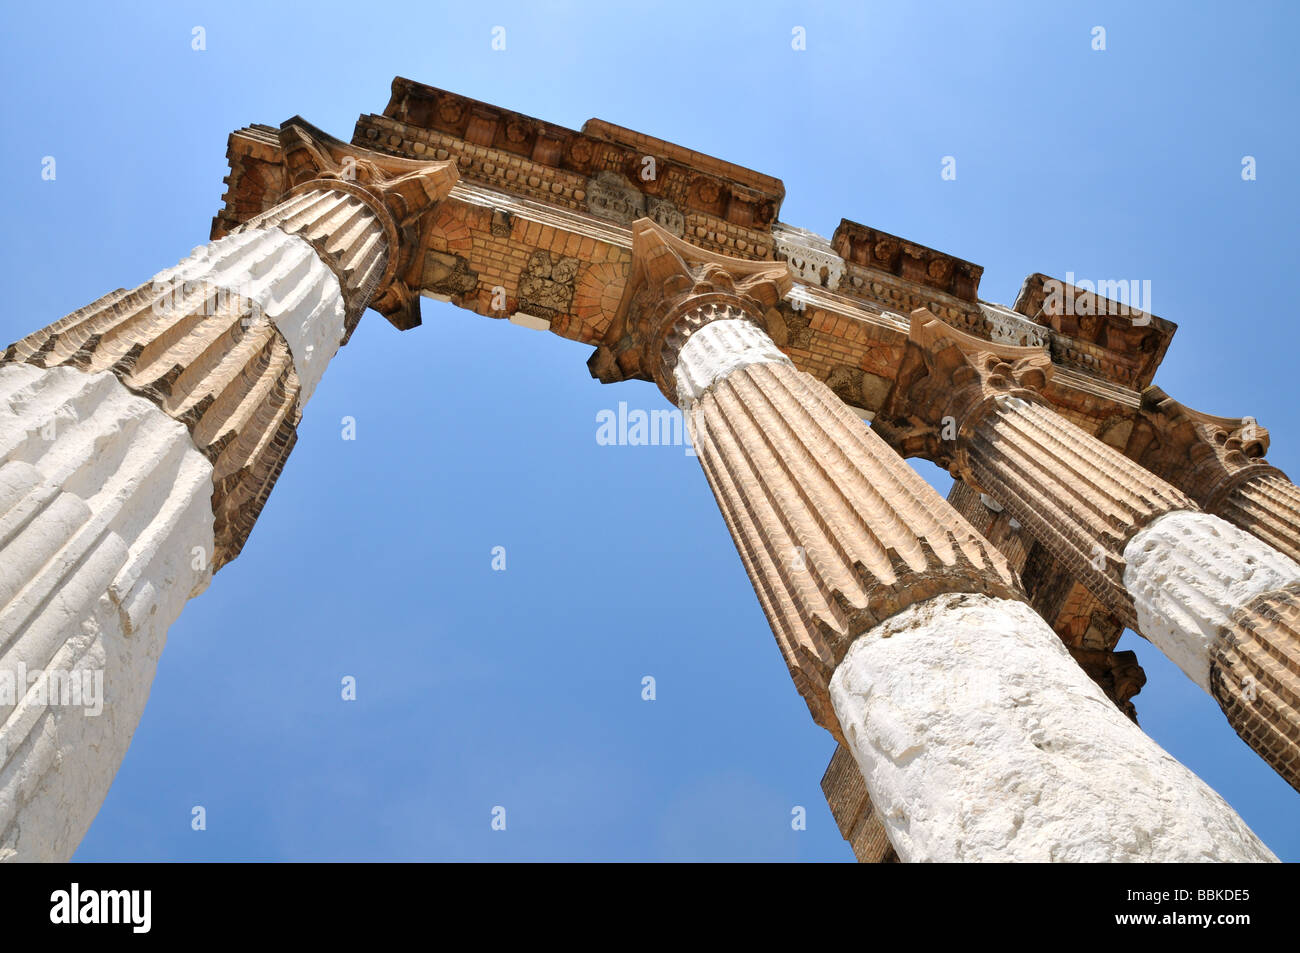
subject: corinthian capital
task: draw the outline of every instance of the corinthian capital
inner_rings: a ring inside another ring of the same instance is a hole
[[[719,318],[743,318],[766,328],[766,315],[788,291],[794,281],[785,262],[743,260],[717,254],[689,244],[644,217],[633,222],[633,262],[624,293],[602,344],[587,362],[593,376],[605,383],[635,378],[654,381],[671,400],[677,400],[673,371],[682,346],[697,329]]]
[[[968,430],[999,395],[1039,402],[1054,369],[1046,349],[999,344],[956,330],[923,308],[912,311],[908,346],[890,394],[872,425],[902,456],[922,456],[948,468],[952,465],[960,433]]]
[[[242,228],[275,225],[310,242],[340,278],[347,296],[375,309],[402,330],[419,325],[418,290],[431,211],[458,181],[458,171],[451,161],[415,161],[377,153],[338,140],[296,116],[280,126],[278,136],[284,183],[287,187],[276,208],[250,219]],[[307,215],[302,205],[288,206],[282,200],[323,190],[350,195],[369,209],[378,225],[375,236],[358,236],[350,226],[347,208],[331,216]],[[357,263],[379,261],[382,252],[382,269],[359,268]]]
[[[1192,409],[1171,398],[1158,387],[1152,386],[1143,391],[1140,411],[1141,421],[1129,443],[1130,455],[1145,467],[1184,491],[1206,510],[1215,511],[1220,501],[1244,480],[1263,473],[1282,474],[1263,459],[1270,445],[1269,432],[1252,417],[1231,418],[1215,416]]]

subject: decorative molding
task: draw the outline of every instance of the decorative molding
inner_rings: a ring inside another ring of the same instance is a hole
[[[1054,371],[1051,359],[1042,349],[993,343],[949,326],[922,308],[911,313],[908,344],[892,389],[874,424],[883,437],[904,456],[921,456],[951,470],[957,465],[956,455],[960,446],[959,434],[972,428],[992,407],[992,399],[1002,395],[1039,400]]]
[[[797,277],[806,284],[825,288],[832,291],[837,289],[845,270],[845,262],[832,248],[830,242],[813,232],[778,223],[773,226],[773,236],[778,258],[786,260]]]
[[[744,227],[767,231],[778,216],[785,189],[780,180],[598,119],[588,120],[579,132],[446,91],[399,77],[393,81],[391,98],[383,116],[362,116],[354,140],[382,149],[428,150],[427,135],[466,154],[472,151],[482,155],[481,160],[460,163],[462,175],[487,184],[498,184],[506,172],[514,172],[520,186],[538,191],[545,186],[578,202],[583,200],[566,180],[575,175],[587,180],[606,169],[620,174],[646,196],[665,200],[687,218],[694,212]],[[642,180],[646,159],[654,159],[653,175]]]
[[[1036,272],[1025,278],[1012,310],[1052,329],[1052,354],[1056,362],[1140,391],[1150,384],[1176,330],[1176,325],[1160,317]]]
[[[1049,348],[1051,335],[1050,330],[1029,320],[1015,312],[998,305],[981,302],[979,306],[987,324],[987,330],[992,343],[1024,347]]]
[[[832,249],[844,260],[868,269],[900,277],[971,302],[978,301],[978,287],[983,267],[901,238],[842,218],[831,240]]]

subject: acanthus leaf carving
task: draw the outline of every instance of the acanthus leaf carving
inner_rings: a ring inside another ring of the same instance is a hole
[[[373,152],[341,141],[296,116],[280,125],[278,140],[288,190],[284,198],[323,188],[354,195],[368,206],[382,225],[385,244],[385,268],[376,283],[366,289],[365,301],[401,330],[420,324],[418,294],[432,222],[429,212],[446,196],[459,178],[454,162],[406,159]],[[330,247],[323,245],[317,249],[336,271],[340,264]]]
[[[1212,511],[1221,500],[1243,481],[1265,473],[1281,474],[1264,459],[1270,443],[1270,433],[1252,417],[1231,418],[1215,416],[1186,407],[1154,385],[1143,390],[1140,409],[1143,433],[1130,442],[1131,455],[1144,466],[1189,494],[1203,507]]]
[[[952,467],[958,431],[970,428],[981,409],[999,395],[1040,402],[1054,370],[1050,355],[1040,347],[1024,347],[991,342],[953,328],[923,308],[912,311],[908,345],[892,390],[872,424],[903,456],[922,456],[946,467]]]
[[[785,263],[730,258],[687,243],[646,217],[633,222],[633,262],[620,304],[602,342],[587,364],[593,375],[604,382],[628,379],[653,380],[670,400],[676,400],[672,371],[681,347],[695,330],[724,313],[736,312],[766,328],[767,316],[793,285]]]

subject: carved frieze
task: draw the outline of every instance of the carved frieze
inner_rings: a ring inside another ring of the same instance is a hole
[[[468,294],[478,287],[478,274],[470,268],[469,263],[463,256],[430,250],[426,252],[423,276],[420,282],[420,287],[427,291],[452,297]]]
[[[778,223],[773,228],[773,236],[778,257],[787,261],[794,272],[803,283],[833,290],[837,289],[845,269],[845,262],[832,248],[827,240],[809,231]]]
[[[1049,346],[1051,334],[1049,329],[1035,323],[1015,312],[1002,307],[981,302],[980,309],[985,319],[990,340],[996,343],[1022,347],[1030,347],[1045,348]]]
[[[535,316],[551,319],[569,311],[574,295],[574,282],[581,265],[580,260],[574,257],[552,256],[550,252],[541,250],[534,252],[520,278],[518,288],[519,309]]]
[[[586,191],[587,208],[595,215],[616,222],[628,224],[639,218],[649,218],[661,227],[680,238],[684,233],[686,216],[668,199],[645,195],[626,177],[614,171],[605,170],[599,172],[588,181]]]
[[[977,300],[979,281],[983,271],[982,267],[915,243],[844,219],[836,229],[831,242],[834,251],[845,260],[869,269],[897,276],[973,302]]]

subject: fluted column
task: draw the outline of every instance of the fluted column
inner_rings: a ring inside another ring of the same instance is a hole
[[[841,725],[828,702],[829,679],[857,637],[910,605],[950,592],[981,593],[1004,599],[1020,599],[1021,588],[1002,555],[976,532],[921,477],[821,383],[795,368],[749,316],[706,304],[706,314],[719,317],[689,338],[676,365],[677,397],[686,414],[696,452],[795,681],[818,722],[839,736]]]
[[[1257,537],[1294,560],[1300,561],[1300,489],[1282,472],[1270,467],[1266,472],[1252,472],[1206,506],[1208,510]]]
[[[1265,860],[1272,856],[1228,806],[1124,717],[1074,661],[1044,621],[1023,603],[1020,587],[1004,558],[823,384],[795,368],[766,335],[762,316],[788,287],[789,276],[770,263],[737,261],[696,249],[642,219],[634,225],[633,267],[622,304],[591,367],[603,379],[650,376],[685,412],[699,459],[790,671],[814,716],[851,751],[887,836],[902,860]]]
[[[1237,732],[1291,783],[1300,787],[1296,763],[1276,760],[1275,745],[1259,746],[1257,728],[1243,722],[1244,701],[1224,702],[1228,688],[1212,689],[1209,674],[1225,648],[1224,634],[1233,618],[1237,641],[1266,643],[1300,671],[1300,658],[1288,642],[1251,629],[1253,619],[1240,613],[1254,601],[1266,597],[1275,607],[1297,599],[1291,585],[1300,581],[1300,565],[1247,532],[1199,509],[1189,497],[1057,414],[1040,396],[1052,369],[1047,354],[1036,349],[999,347],[949,328],[923,310],[913,313],[912,350],[881,427],[895,445],[926,453],[1002,504],[1128,626],[1144,635],[1220,703]],[[1255,712],[1284,736],[1300,724],[1300,711],[1276,695],[1269,710]],[[1240,668],[1221,667],[1223,685]]]
[[[431,163],[423,170],[357,184],[317,167],[320,177],[299,184],[279,205],[132,290],[114,292],[11,345],[0,360],[0,860],[67,860],[99,808],[143,710],[168,629],[187,601],[207,587],[215,571],[239,554],[292,448],[303,407],[372,296],[392,283],[400,255],[398,224],[441,198],[456,177],[448,163]]]

